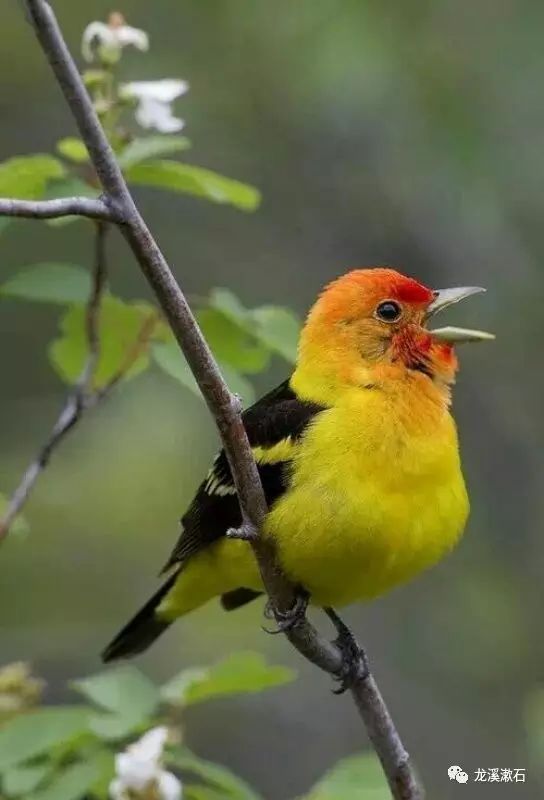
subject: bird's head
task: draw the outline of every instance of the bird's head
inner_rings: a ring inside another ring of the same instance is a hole
[[[297,373],[305,373],[314,384],[320,382],[324,395],[334,393],[339,387],[351,385],[373,385],[389,379],[409,378],[436,386],[445,396],[449,396],[449,386],[453,383],[457,369],[457,361],[454,349],[455,344],[492,339],[492,335],[481,331],[450,327],[434,329],[427,327],[436,313],[466,297],[485,290],[478,287],[466,287],[442,290],[432,290],[415,280],[389,268],[353,270],[334,281],[326,287],[311,310],[301,335]]]

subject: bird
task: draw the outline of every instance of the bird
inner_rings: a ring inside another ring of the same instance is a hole
[[[475,286],[435,290],[389,267],[354,269],[327,284],[311,309],[301,330],[295,367],[290,377],[243,412],[242,416],[269,508],[261,533],[273,541],[280,567],[311,605],[323,608],[340,624],[334,608],[373,599],[410,580],[442,559],[459,542],[469,514],[469,501],[461,467],[457,429],[451,410],[451,393],[458,367],[455,345],[495,338],[489,333],[450,326],[433,330],[428,325],[436,313],[484,289]],[[102,652],[104,662],[131,657],[144,651],[177,619],[218,597],[226,611],[241,607],[265,592],[249,542],[226,535],[241,525],[242,518],[232,475],[225,452],[221,449],[181,521],[181,534],[163,569],[165,579],[161,587]]]

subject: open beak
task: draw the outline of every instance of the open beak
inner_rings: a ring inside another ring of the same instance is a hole
[[[459,287],[435,291],[435,298],[428,307],[425,319],[427,320],[437,313],[454,304],[474,294],[485,292],[485,289],[480,287]],[[495,335],[482,331],[449,326],[429,331],[435,339],[451,344],[457,344],[467,342],[487,341],[495,339]]]

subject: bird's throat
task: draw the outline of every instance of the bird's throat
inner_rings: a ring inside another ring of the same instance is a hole
[[[453,347],[446,343],[436,341],[428,331],[417,326],[407,326],[393,337],[391,345],[392,362],[400,362],[408,370],[420,373],[439,385],[450,386],[455,382],[455,377],[458,367],[458,363]]]

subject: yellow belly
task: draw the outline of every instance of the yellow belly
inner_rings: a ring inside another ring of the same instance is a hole
[[[414,416],[408,397],[406,404],[371,391],[346,396],[340,405],[321,414],[305,436],[295,455],[291,490],[271,509],[266,522],[266,533],[275,539],[282,565],[287,574],[311,593],[313,603],[338,607],[377,596],[434,564],[453,547],[463,531],[468,512],[468,500],[460,467],[455,426],[449,413],[431,403],[427,409],[420,401],[418,417]],[[247,543],[224,540],[190,561],[162,609],[170,615],[180,614],[223,592],[241,586],[258,589],[263,587]]]
[[[369,394],[364,415],[360,413],[360,398],[325,413],[311,432],[298,454],[292,491],[281,500],[268,516],[267,529],[278,543],[281,561],[286,572],[308,590],[318,605],[340,606],[359,600],[375,597],[432,565],[454,546],[463,530],[468,512],[468,500],[460,467],[455,426],[449,412],[429,414],[430,427],[424,417],[413,420],[409,406],[405,418],[380,397]]]

